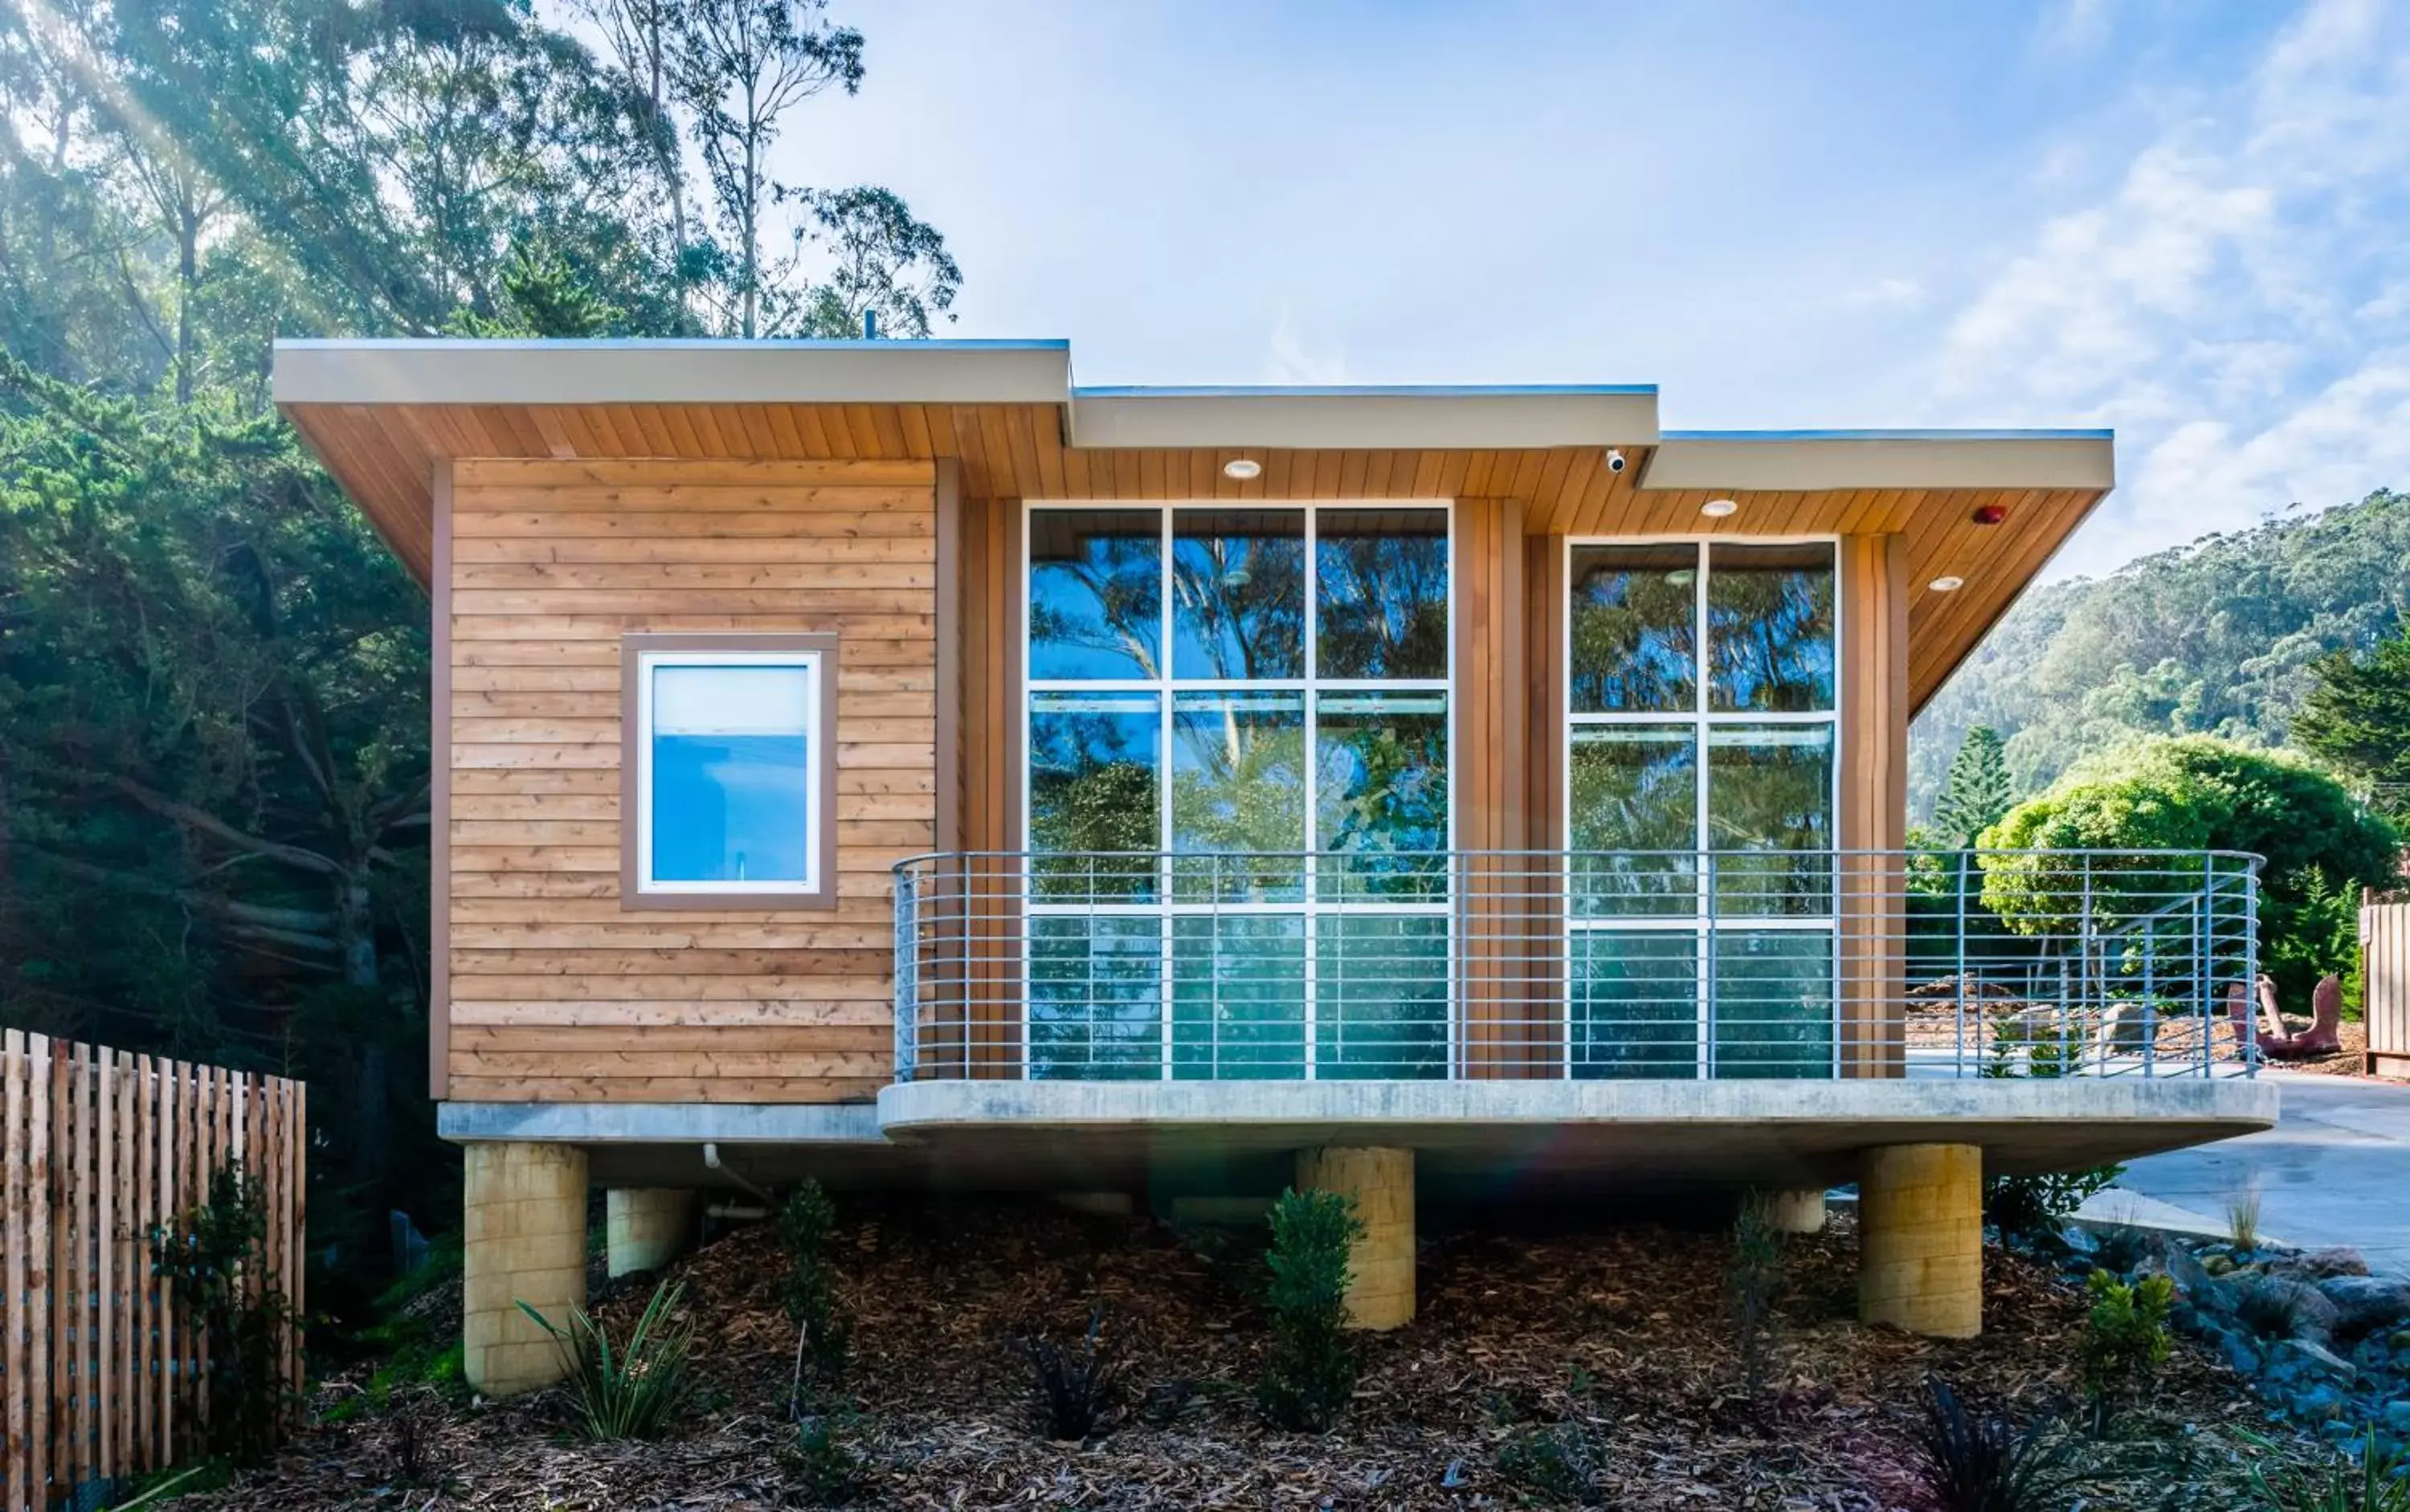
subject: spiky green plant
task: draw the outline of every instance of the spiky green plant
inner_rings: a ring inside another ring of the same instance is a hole
[[[1270,1212],[1272,1243],[1266,1259],[1270,1273],[1264,1300],[1273,1332],[1270,1368],[1256,1393],[1267,1414],[1281,1427],[1324,1432],[1335,1422],[1352,1395],[1357,1374],[1357,1360],[1343,1332],[1349,1250],[1364,1231],[1352,1199],[1342,1193],[1286,1191]]]
[[[567,1367],[565,1381],[574,1405],[579,1428],[588,1438],[601,1442],[657,1438],[686,1404],[690,1388],[689,1370],[695,1333],[694,1322],[676,1317],[683,1297],[683,1287],[665,1281],[658,1287],[622,1346],[615,1346],[606,1330],[583,1309],[573,1309],[567,1327],[559,1326],[523,1300],[517,1305],[556,1341]]]

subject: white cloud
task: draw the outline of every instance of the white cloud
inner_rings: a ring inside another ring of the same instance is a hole
[[[1927,292],[1922,284],[1913,279],[1895,276],[1878,278],[1871,283],[1851,291],[1845,298],[1848,303],[1865,307],[1908,311],[1921,308],[1926,301]]]
[[[2062,570],[2095,571],[2209,530],[2240,527],[2288,503],[2332,504],[2410,478],[2410,246],[2399,234],[2410,195],[2410,15],[2364,0],[2316,0],[2276,36],[2245,79],[2167,122],[2098,199],[2054,215],[1972,296],[1949,324],[1935,375],[1938,407],[1953,419],[2037,418],[2117,426],[2125,486],[2062,561]]]
[[[1335,346],[1325,352],[1313,349],[1294,327],[1289,311],[1284,306],[1270,335],[1265,371],[1267,383],[1286,385],[1339,385],[1350,383],[1344,346]]]

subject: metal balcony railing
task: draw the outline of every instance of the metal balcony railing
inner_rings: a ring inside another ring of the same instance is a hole
[[[1435,851],[1342,852],[961,852],[916,856],[895,866],[895,1061],[897,1077],[1110,1080],[1651,1079],[2253,1074],[2257,1043],[2229,1015],[2229,996],[2256,978],[2258,857],[2226,851]]]

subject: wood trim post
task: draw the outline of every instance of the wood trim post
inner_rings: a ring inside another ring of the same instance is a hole
[[[1846,856],[1839,870],[1841,1075],[1852,1077],[1897,1077],[1905,1074],[1906,874],[1898,851],[1905,844],[1909,720],[1907,552],[1899,535],[1849,535],[1840,541],[1838,583],[1841,634],[1840,775],[1837,841]]]
[[[429,899],[428,1097],[440,1102],[448,1095],[449,1003],[451,886],[450,868],[450,820],[454,754],[452,747],[452,602],[454,485],[452,461],[443,458],[435,463],[431,484],[432,551],[430,588],[432,630],[429,760]]]

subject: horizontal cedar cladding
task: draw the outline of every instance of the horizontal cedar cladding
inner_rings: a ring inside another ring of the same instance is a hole
[[[470,458],[453,464],[449,585],[450,726],[447,1097],[461,1100],[821,1101],[868,1098],[891,1071],[892,865],[935,845],[938,812],[936,467],[922,461],[782,461],[733,467],[695,461]],[[835,909],[629,911],[621,907],[621,636],[632,632],[832,632],[839,636],[835,748],[838,900]]]

